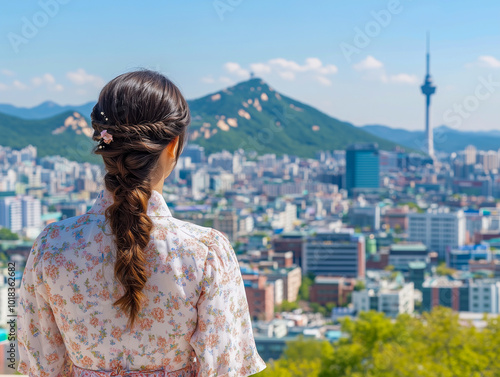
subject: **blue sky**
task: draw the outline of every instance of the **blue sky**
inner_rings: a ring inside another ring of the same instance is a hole
[[[330,115],[357,125],[379,124],[408,129],[424,129],[424,99],[419,89],[425,74],[425,33],[431,31],[431,73],[438,90],[432,98],[431,122],[436,126],[445,123],[456,129],[494,129],[499,127],[500,90],[500,1],[486,0],[477,3],[461,1],[397,0],[386,1],[210,0],[172,1],[42,0],[27,2],[11,1],[2,3],[0,18],[0,103],[10,103],[19,106],[34,106],[46,100],[52,100],[61,104],[78,104],[95,100],[104,83],[121,73],[140,67],[155,69],[169,76],[181,89],[188,99],[197,98],[248,78],[248,72],[253,71],[280,92],[316,107]]]

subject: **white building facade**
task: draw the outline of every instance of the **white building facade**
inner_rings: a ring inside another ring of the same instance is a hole
[[[446,208],[433,208],[423,213],[409,213],[409,227],[408,231],[409,237],[409,241],[424,243],[430,251],[436,251],[440,258],[444,259],[447,248],[457,248],[465,244],[466,234],[466,225],[464,212],[460,210],[456,212],[451,212]]]

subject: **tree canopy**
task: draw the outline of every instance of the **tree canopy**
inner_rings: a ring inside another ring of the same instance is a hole
[[[420,319],[406,314],[400,315],[394,320],[379,312],[362,312],[356,320],[346,319],[341,321],[342,332],[347,336],[334,343],[301,338],[288,343],[284,353],[280,359],[268,364],[268,368],[255,376],[262,377],[295,376],[322,377],[491,377],[500,376],[500,360],[497,356],[500,351],[500,320],[496,317],[485,319],[486,325],[482,330],[460,320],[458,314],[449,308],[437,307],[432,311],[424,313]]]

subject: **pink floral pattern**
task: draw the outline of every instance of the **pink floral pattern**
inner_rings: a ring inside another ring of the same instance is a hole
[[[256,373],[267,367],[256,350],[244,287],[237,259],[228,239],[219,231],[176,219],[172,215],[162,195],[154,190],[149,201],[147,212],[155,224],[148,247],[145,252],[149,277],[145,290],[146,300],[132,331],[125,330],[128,317],[111,304],[124,293],[123,287],[114,278],[115,249],[109,227],[105,220],[104,211],[113,201],[111,193],[103,189],[91,209],[84,214],[47,225],[35,241],[26,265],[19,292],[18,319],[19,372],[33,376],[78,376],[102,376],[98,373],[117,374],[121,371],[156,371],[162,368],[164,375],[212,377],[233,376],[245,377]]]

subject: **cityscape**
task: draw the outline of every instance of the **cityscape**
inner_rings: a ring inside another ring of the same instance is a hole
[[[434,107],[436,98],[446,96],[450,89],[440,84],[433,63],[443,51],[434,47],[434,33],[427,31],[422,37],[419,65],[425,73],[412,88],[421,101],[413,104],[422,120],[418,129],[397,128],[375,123],[357,126],[298,100],[265,76],[268,69],[257,63],[245,70],[237,64],[226,70],[237,73],[234,81],[219,80],[225,86],[188,100],[192,117],[187,144],[164,186],[163,196],[174,217],[202,226],[217,229],[227,236],[237,256],[245,288],[257,350],[268,366],[258,377],[291,376],[498,376],[500,369],[496,356],[500,350],[500,149],[500,133],[497,128],[461,129],[443,121]],[[73,106],[47,100],[36,106],[0,105],[0,223],[0,353],[11,355],[11,304],[13,267],[16,293],[35,239],[48,224],[87,213],[103,188],[104,164],[90,152],[93,145],[89,115],[96,100]],[[301,68],[296,68],[295,73],[317,70],[326,76],[336,71],[330,66],[310,60]],[[482,90],[492,96],[499,82],[479,76]],[[221,21],[242,10],[213,5]],[[16,374],[7,356],[0,360],[0,374]],[[382,68],[370,55],[361,62]],[[465,111],[470,111],[475,102],[465,99]],[[461,122],[469,117],[456,110]],[[500,68],[500,61],[495,59],[492,66]]]

